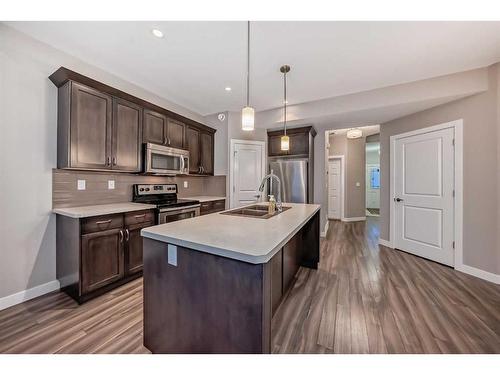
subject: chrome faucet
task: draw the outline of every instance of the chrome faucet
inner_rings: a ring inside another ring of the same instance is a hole
[[[278,176],[276,176],[271,170],[271,173],[265,176],[262,181],[260,185],[258,190],[262,193],[264,191],[265,185],[268,180],[274,179],[277,181],[278,191],[278,195],[276,203],[276,205],[278,212],[282,212],[281,190],[281,182]]]

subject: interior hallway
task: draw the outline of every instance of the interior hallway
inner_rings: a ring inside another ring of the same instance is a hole
[[[321,261],[319,270],[300,269],[296,282],[273,319],[273,352],[280,353],[500,353],[500,286],[463,274],[452,269],[405,253],[378,246],[378,217],[368,217],[366,222],[345,223],[331,220],[328,237],[321,242]],[[142,279],[138,279],[80,306],[62,292],[56,292],[10,308],[0,312],[0,353],[149,353],[142,345]]]

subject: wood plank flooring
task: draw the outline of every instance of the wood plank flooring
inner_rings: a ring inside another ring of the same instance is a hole
[[[273,319],[273,353],[500,353],[500,286],[457,272],[450,268],[401,252],[378,246],[378,218],[369,217],[367,222],[347,223],[331,221],[328,237],[321,242],[321,262],[318,270],[300,268],[295,282]],[[0,353],[150,353],[142,344],[142,279],[138,279],[81,306],[63,293],[55,292],[13,307],[0,312]]]

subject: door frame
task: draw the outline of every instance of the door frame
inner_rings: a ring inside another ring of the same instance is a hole
[[[229,207],[231,208],[235,207],[233,202],[234,198],[234,156],[235,148],[236,144],[257,145],[262,145],[262,161],[263,159],[262,168],[262,175],[265,176],[266,174],[267,165],[266,142],[264,141],[248,140],[234,139],[230,139],[229,162],[229,184],[228,188],[229,196]]]
[[[336,159],[340,159],[341,169],[340,173],[341,177],[341,182],[340,186],[341,194],[341,201],[340,216],[339,220],[345,221],[344,209],[345,195],[345,155],[332,155],[328,157],[327,175],[328,175],[328,169],[330,161]],[[329,176],[327,176],[327,219],[332,219],[329,215],[329,192],[330,188],[329,183]]]
[[[454,240],[455,244],[454,251],[454,261],[453,265],[455,269],[460,269],[463,264],[463,169],[463,119],[456,120],[412,131],[390,136],[390,191],[389,195],[390,211],[390,231],[389,235],[390,239],[390,248],[394,249],[395,241],[395,216],[396,206],[394,201],[395,183],[395,145],[397,140],[402,138],[450,128],[454,128],[454,184],[455,188],[454,211]]]

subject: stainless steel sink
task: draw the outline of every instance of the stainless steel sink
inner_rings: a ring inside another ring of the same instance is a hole
[[[220,214],[227,215],[259,218],[268,219],[281,213],[276,210],[274,214],[268,214],[268,205],[254,205],[223,212]],[[292,207],[288,207],[282,206],[284,212]]]

